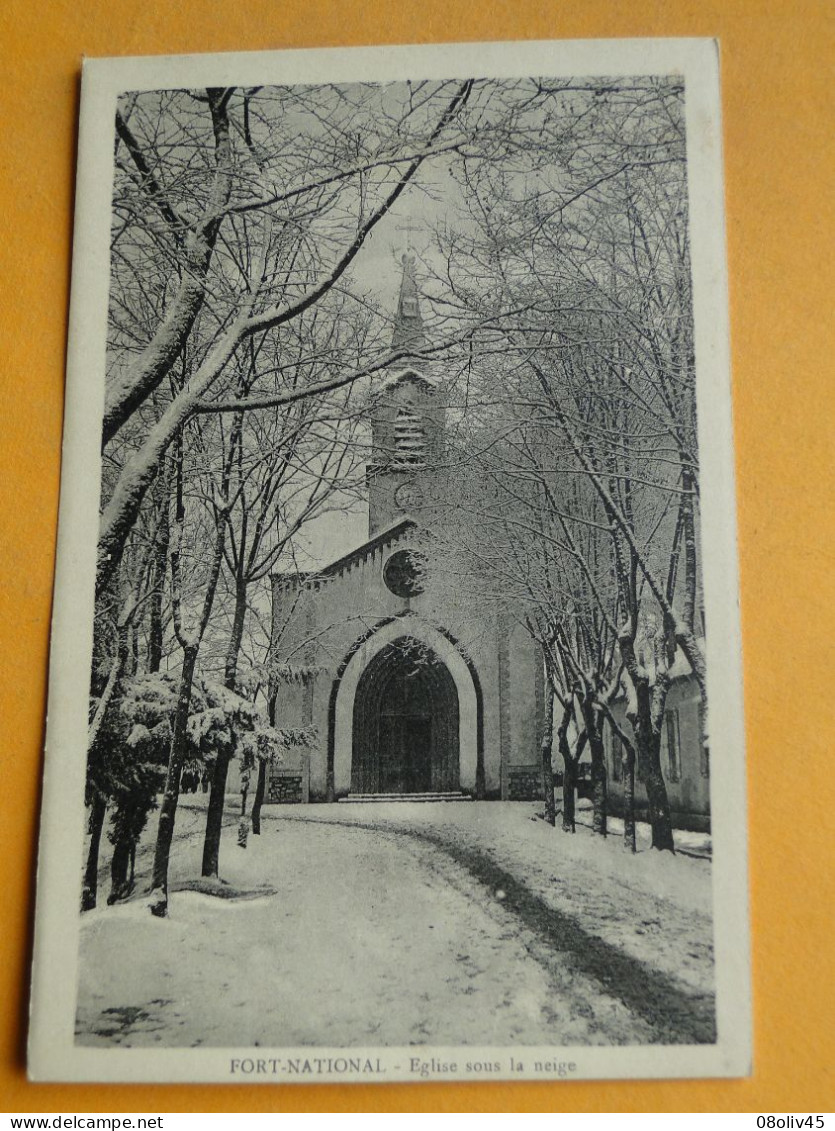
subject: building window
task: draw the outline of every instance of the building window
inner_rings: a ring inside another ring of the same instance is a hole
[[[412,467],[424,465],[426,452],[426,436],[422,421],[418,415],[408,407],[402,407],[398,411],[394,427],[394,436],[395,460],[396,464]]]
[[[667,779],[671,782],[679,782],[681,777],[681,756],[679,722],[678,710],[672,709],[665,714],[665,724],[667,744]]]
[[[611,762],[612,780],[619,783],[622,779],[622,757],[623,755],[621,739],[618,733],[613,730],[611,736]]]
[[[702,701],[699,701],[698,708],[699,734],[700,764],[701,777],[707,778],[710,776],[709,755],[709,751],[706,727],[705,707]]]

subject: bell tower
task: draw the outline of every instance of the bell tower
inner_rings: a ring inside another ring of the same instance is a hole
[[[391,367],[375,391],[372,413],[372,453],[367,472],[369,499],[369,537],[406,516],[418,517],[422,507],[430,504],[443,452],[446,401],[431,366],[421,355],[428,345],[419,304],[414,255],[404,254],[401,259],[402,277],[391,342],[392,351],[402,355]]]

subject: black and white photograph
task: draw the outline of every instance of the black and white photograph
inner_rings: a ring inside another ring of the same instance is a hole
[[[33,982],[30,1072],[35,1079],[280,1082],[746,1075],[750,1068],[744,773],[717,48],[705,39],[374,49],[87,61],[82,94],[64,453]]]

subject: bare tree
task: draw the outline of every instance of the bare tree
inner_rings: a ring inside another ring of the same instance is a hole
[[[554,546],[584,573],[579,588],[542,587],[547,600],[533,602],[546,620],[536,631],[567,691],[572,690],[591,754],[597,793],[606,791],[601,728],[622,673],[638,768],[648,794],[654,847],[673,848],[671,817],[660,761],[661,731],[672,663],[680,649],[704,692],[704,659],[696,628],[698,597],[698,476],[682,90],[672,79],[594,85],[555,84],[516,94],[521,119],[541,125],[541,145],[516,151],[513,161],[465,162],[461,176],[472,227],[446,236],[448,283],[463,310],[507,312],[473,337],[466,369],[466,403],[501,403],[505,414],[522,404],[544,437],[537,442],[548,456],[533,462],[520,437],[531,425],[514,420],[516,439],[491,445],[490,458],[502,457],[504,484],[515,482],[516,508],[502,519],[518,529],[501,543],[513,553],[531,599],[545,558]],[[483,370],[502,366],[508,376],[483,383]],[[588,607],[576,623],[566,624],[579,598]],[[520,502],[532,535],[526,544],[518,513]],[[595,821],[603,829],[602,804]],[[535,512],[544,494],[544,514]]]
[[[200,647],[210,619],[221,569],[230,484],[231,460],[227,458],[215,507],[214,529],[209,544],[210,561],[202,596],[192,623],[188,625],[184,611],[184,601],[182,567],[183,535],[186,518],[186,503],[183,460],[183,446],[181,440],[175,447],[175,495],[170,554],[172,620],[177,639],[182,649],[183,657],[169,751],[168,767],[160,813],[154,859],[149,906],[152,914],[164,918],[168,909],[168,867],[180,788],[180,781],[186,745],[186,734],[192,690]]]
[[[467,102],[473,83],[435,84],[416,100],[413,90],[386,119],[373,88],[362,91],[359,101],[340,87],[309,91],[302,105],[318,128],[309,127],[312,142],[300,155],[292,149],[279,112],[285,92],[276,87],[263,92],[155,92],[145,101],[137,94],[121,112],[120,140],[130,131],[130,154],[136,175],[130,178],[124,217],[113,238],[113,262],[129,261],[112,289],[111,320],[120,333],[110,353],[109,398],[105,443],[125,431],[186,350],[190,357],[187,380],[123,441],[119,472],[102,508],[97,592],[106,589],[164,453],[196,412],[218,410],[217,395],[227,393],[236,355],[248,340],[293,322],[319,303],[343,278],[368,237],[442,140]],[[314,371],[311,383],[272,393],[268,401],[276,408],[347,385],[387,360],[388,349],[356,369]],[[210,143],[193,108],[208,105],[214,136]],[[128,324],[137,291],[146,317],[138,329]],[[373,116],[372,149],[358,128],[365,114]],[[174,279],[159,278],[166,255],[175,262]],[[150,341],[144,340],[149,312],[159,320]],[[143,274],[150,261],[152,294]]]
[[[227,534],[224,544],[225,575],[231,598],[231,620],[223,661],[223,680],[234,691],[239,684],[239,658],[247,619],[253,604],[269,600],[264,588],[273,571],[281,567],[283,560],[292,556],[297,539],[309,523],[323,516],[330,506],[343,505],[364,480],[363,443],[359,425],[363,409],[361,397],[359,411],[351,407],[352,391],[350,387],[317,401],[301,400],[281,415],[269,410],[235,413],[228,437],[221,436],[221,444],[228,443],[231,473],[225,518]],[[222,817],[230,756],[219,755],[213,768],[202,867],[203,875],[217,876]],[[268,765],[262,758],[258,763],[257,799],[262,802]],[[257,373],[254,343],[247,358],[247,375],[242,392]],[[334,336],[342,325],[357,325],[346,318],[328,318],[329,337]],[[317,328],[302,325],[308,340],[315,336]],[[262,681],[261,690],[269,696],[268,681]]]

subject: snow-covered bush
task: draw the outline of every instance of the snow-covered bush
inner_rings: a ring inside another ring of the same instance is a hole
[[[156,804],[156,797],[164,786],[179,683],[177,676],[169,673],[140,674],[124,679],[97,735],[96,781],[87,786],[103,792],[111,807],[111,821],[107,836],[113,846],[110,902],[123,898],[133,889],[136,845]],[[274,730],[254,703],[217,682],[195,678],[192,691],[182,767],[183,782],[207,781],[217,758],[241,757],[245,765],[255,765],[262,760],[279,765],[282,751],[295,737]]]

